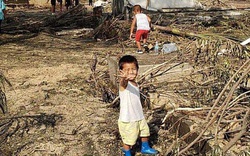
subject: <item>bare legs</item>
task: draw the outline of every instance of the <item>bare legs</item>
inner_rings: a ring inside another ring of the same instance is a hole
[[[141,43],[140,41],[136,41],[136,44],[138,48],[138,50],[142,50]],[[147,39],[143,39],[143,44],[145,45],[147,43]]]
[[[56,6],[54,5],[52,5],[51,10],[52,14],[55,14],[55,10]]]
[[[138,49],[138,50],[142,50],[140,41],[136,41],[136,42]]]

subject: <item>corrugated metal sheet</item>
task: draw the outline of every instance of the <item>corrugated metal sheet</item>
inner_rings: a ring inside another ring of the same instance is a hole
[[[140,4],[142,8],[150,10],[157,10],[169,8],[202,8],[201,2],[200,4],[198,0],[128,0],[126,1],[133,5]]]

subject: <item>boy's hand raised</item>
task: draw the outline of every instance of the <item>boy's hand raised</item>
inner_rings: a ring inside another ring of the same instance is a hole
[[[120,70],[120,75],[118,75],[119,77],[127,81],[129,80],[133,80],[136,76],[135,74],[129,74],[129,72],[127,71]]]
[[[128,72],[126,71],[121,70],[119,71],[120,73],[118,76],[123,79],[126,80],[128,80]]]

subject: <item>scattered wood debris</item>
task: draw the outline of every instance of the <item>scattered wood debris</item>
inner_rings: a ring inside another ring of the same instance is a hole
[[[162,45],[169,42],[176,43],[179,47],[179,51],[168,54],[162,54],[159,56],[153,56],[149,54],[154,52],[142,56],[144,61],[153,57],[157,59],[164,58],[165,62],[155,65],[140,75],[138,79],[142,92],[142,96],[144,100],[144,104],[153,109],[150,118],[150,124],[161,139],[156,143],[160,145],[161,152],[165,155],[193,155],[199,153],[217,155],[223,155],[227,153],[245,153],[249,152],[249,124],[249,114],[250,110],[249,99],[250,90],[242,91],[241,86],[249,88],[250,84],[250,74],[249,47],[240,44],[249,32],[248,13],[242,15],[242,18],[238,18],[237,22],[233,22],[229,19],[235,17],[225,16],[223,12],[213,13],[208,16],[215,18],[212,22],[199,17],[205,17],[206,13],[199,15],[191,13],[182,13],[173,15],[169,14],[150,14],[157,25],[153,25],[154,31],[150,33],[149,43],[153,44],[158,40]],[[186,63],[191,65],[191,71],[180,77],[176,76],[179,80],[170,79],[172,71]],[[118,36],[117,38],[124,49],[134,45],[125,37]],[[107,106],[112,107],[119,107],[119,98],[117,97]],[[121,30],[125,28],[124,32],[129,32],[129,28],[124,20],[124,24],[118,29],[116,35]],[[110,88],[110,83],[102,83],[106,88]],[[120,21],[114,24],[115,20],[113,19],[112,25],[119,25]],[[101,30],[111,30],[109,26]],[[156,94],[153,102],[151,95]],[[117,95],[117,90],[111,94]],[[166,99],[163,103],[161,99]],[[143,61],[142,64],[148,64]],[[171,146],[168,142],[172,142]]]
[[[152,50],[147,54],[143,54],[141,64],[143,65],[152,63],[152,56],[156,59],[152,68],[149,68],[140,75],[138,79],[142,92],[142,97],[145,105],[149,109],[148,119],[154,135],[153,135],[157,149],[164,155],[188,155],[203,154],[222,155],[228,153],[240,154],[249,153],[250,141],[250,121],[249,117],[250,111],[250,90],[250,63],[249,59],[250,55],[250,50],[248,45],[241,45],[240,43],[248,38],[250,33],[249,11],[242,10],[237,16],[229,15],[227,11],[219,10],[214,12],[206,11],[196,11],[164,13],[149,13],[152,19],[153,25],[153,29],[148,40],[149,44],[154,45],[155,41],[158,41],[161,47],[166,43],[175,43],[178,47],[178,51],[171,53],[163,53],[159,55],[152,55]],[[80,5],[60,16],[41,19],[35,18],[37,20],[26,22],[17,20],[22,20],[21,16],[27,16],[23,11],[18,16],[7,19],[7,25],[10,21],[19,25],[3,26],[4,32],[15,34],[14,38],[4,40],[0,40],[0,45],[32,37],[43,31],[56,35],[65,34],[71,34],[72,29],[76,30],[76,34],[75,39],[93,38],[95,40],[99,41],[119,43],[124,53],[128,47],[134,46],[134,42],[128,39],[128,34],[130,26],[130,22],[121,20],[124,16],[113,17],[106,15],[96,17],[87,13],[84,7]],[[111,82],[107,71],[98,70],[99,57],[93,54],[93,61],[91,65],[92,73],[88,82],[93,82],[94,94],[102,97],[104,102],[107,102],[109,107],[115,108],[119,106],[119,99],[117,96],[117,87]],[[206,3],[210,3],[206,5],[222,5],[227,6],[227,4],[219,0]],[[94,28],[88,33],[82,35],[82,30],[86,28]],[[182,67],[186,67],[185,73]]]

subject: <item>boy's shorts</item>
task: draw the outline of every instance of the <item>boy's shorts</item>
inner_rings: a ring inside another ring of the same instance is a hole
[[[62,0],[55,0],[51,0],[51,5],[56,5],[56,1],[59,3],[62,3]]]
[[[149,30],[138,30],[136,31],[135,40],[138,42],[140,42],[141,38],[143,39],[147,39],[148,37]]]
[[[54,6],[56,5],[56,0],[51,0],[51,5],[55,5]]]
[[[120,134],[123,142],[124,144],[131,145],[131,146],[135,144],[137,139],[138,139],[138,136],[142,137],[146,137],[150,136],[149,128],[147,123],[145,119],[143,119],[138,121],[132,122],[126,122],[118,121],[118,125]]]

